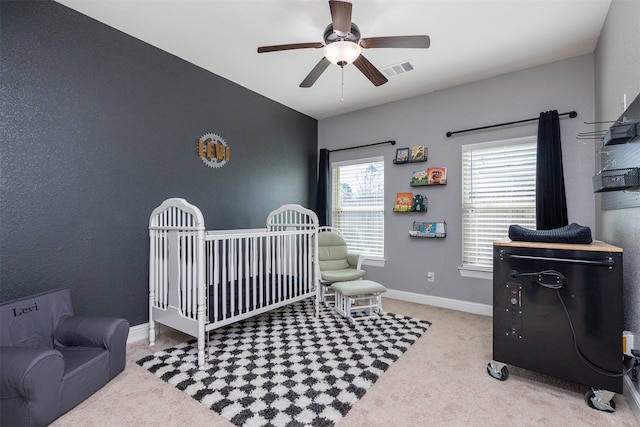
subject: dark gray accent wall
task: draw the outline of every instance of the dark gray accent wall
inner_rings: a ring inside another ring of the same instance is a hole
[[[54,2],[0,2],[1,38],[0,253],[0,301],[58,287],[70,287],[76,313],[125,317],[134,325],[148,321],[148,222],[151,211],[168,197],[183,197],[201,209],[208,229],[254,228],[264,226],[268,212],[287,202],[310,206],[315,197],[317,139],[317,121]],[[231,148],[229,163],[220,168],[210,168],[197,156],[196,145],[200,136],[208,132],[219,134]]]

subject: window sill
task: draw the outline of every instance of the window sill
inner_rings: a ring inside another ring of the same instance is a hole
[[[362,264],[365,265],[373,266],[378,267],[384,267],[385,265],[386,260],[383,258],[369,258],[365,257]]]
[[[493,280],[493,274],[492,269],[483,269],[479,267],[474,268],[470,267],[458,267],[459,272],[462,277],[478,278],[480,279]]]

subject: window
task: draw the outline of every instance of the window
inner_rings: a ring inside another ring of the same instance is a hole
[[[518,224],[524,227],[535,229],[536,223],[535,203],[536,177],[536,137],[526,137],[517,139],[462,146],[462,183],[463,269],[491,271],[493,264],[493,242],[507,238],[509,225]]]
[[[332,163],[332,226],[338,228],[343,234],[350,251],[362,254],[367,258],[384,259],[384,157],[379,157],[343,162]]]

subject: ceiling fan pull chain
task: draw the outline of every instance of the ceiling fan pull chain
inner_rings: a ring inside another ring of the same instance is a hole
[[[342,78],[341,89],[341,103],[344,102],[344,66],[342,66],[341,69]]]

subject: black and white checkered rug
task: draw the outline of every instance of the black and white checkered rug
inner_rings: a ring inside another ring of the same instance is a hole
[[[308,299],[268,313],[213,331],[210,343],[210,355],[203,370],[197,369],[197,342],[184,343],[141,359],[137,363],[165,381],[183,391],[238,426],[331,426],[341,419],[375,382],[381,374],[411,346],[430,326],[430,322],[389,313],[374,321],[365,321],[353,326],[329,309],[321,307],[320,316],[316,319],[313,299]]]

